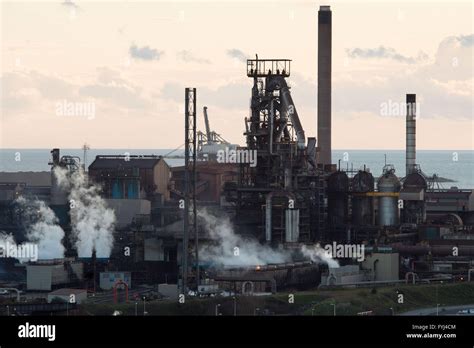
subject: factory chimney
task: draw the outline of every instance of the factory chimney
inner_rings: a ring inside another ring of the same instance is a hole
[[[406,118],[406,176],[416,171],[416,107],[416,94],[406,94],[406,105],[407,109]]]
[[[318,149],[319,153],[318,158],[318,164],[323,167],[332,163],[331,154],[331,76],[332,24],[332,13],[329,6],[320,6],[318,14],[318,87],[317,98],[318,128],[317,133]]]

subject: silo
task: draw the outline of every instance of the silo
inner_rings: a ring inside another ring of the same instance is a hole
[[[328,219],[330,227],[341,227],[347,224],[348,218],[348,201],[349,181],[348,177],[346,173],[342,171],[338,171],[331,174],[328,179],[328,184],[327,188],[328,192]]]
[[[374,191],[374,178],[370,172],[361,169],[352,179],[352,224],[355,226],[364,226],[373,224],[373,197],[364,194]]]
[[[396,195],[400,190],[400,182],[398,178],[395,174],[395,168],[391,165],[386,165],[383,170],[383,174],[379,179],[377,183],[377,189],[380,194],[385,193],[385,195],[380,195],[378,199],[378,221],[380,226],[395,226],[399,224],[399,219],[398,198]]]

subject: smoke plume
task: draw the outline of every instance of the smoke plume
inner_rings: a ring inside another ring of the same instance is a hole
[[[262,245],[257,240],[246,239],[234,233],[230,220],[226,217],[220,218],[210,214],[205,210],[199,210],[198,215],[204,222],[205,228],[209,234],[209,237],[215,242],[209,245],[202,246],[199,251],[200,255],[200,260],[224,266],[242,266],[263,265],[271,263],[282,263],[290,261],[290,255],[282,251],[273,250],[272,248]]]
[[[64,256],[65,249],[62,243],[64,236],[64,232],[58,224],[58,220],[54,212],[46,205],[44,201],[36,200],[28,200],[23,197],[19,197],[16,201],[22,211],[22,218],[24,222],[28,222],[26,238],[32,243],[36,243],[38,246],[38,255],[39,259],[46,259],[63,258]]]
[[[114,225],[116,220],[113,209],[108,208],[104,199],[100,196],[98,187],[89,184],[82,169],[71,173],[64,169],[56,166],[54,173],[60,186],[69,193],[70,213],[73,238],[79,257],[91,257],[94,249],[98,257],[110,257],[114,239],[113,238]]]
[[[300,250],[303,255],[308,258],[313,262],[318,263],[326,263],[331,268],[339,268],[339,263],[331,257],[331,255],[326,252],[323,248],[321,248],[319,244],[315,245],[309,246],[303,245]]]
[[[213,242],[207,245],[202,245],[199,250],[200,260],[222,266],[250,266],[289,262],[293,259],[291,251],[287,250],[278,250],[274,249],[269,246],[260,244],[256,239],[246,239],[234,233],[232,225],[228,217],[217,217],[208,213],[206,209],[198,210],[198,217],[202,219],[205,228]],[[318,245],[308,246],[303,245],[299,250],[304,258],[316,263],[326,263],[331,267],[339,267],[338,262],[329,255]]]
[[[18,246],[12,234],[8,234],[4,231],[0,231],[0,255],[2,258],[5,257],[10,257],[10,255],[8,255],[8,248],[17,248]],[[16,257],[17,260],[21,263],[29,261],[29,259],[27,258]],[[1,264],[0,265],[0,277],[4,279],[4,273],[6,273]]]

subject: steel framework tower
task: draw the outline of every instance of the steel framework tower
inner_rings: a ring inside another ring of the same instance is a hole
[[[185,160],[184,195],[185,199],[184,204],[184,220],[182,262],[182,294],[186,293],[188,285],[188,273],[189,239],[190,233],[195,232],[194,238],[195,256],[197,266],[196,279],[197,287],[199,283],[198,242],[197,216],[196,209],[196,153],[197,149],[196,136],[196,88],[185,88]]]

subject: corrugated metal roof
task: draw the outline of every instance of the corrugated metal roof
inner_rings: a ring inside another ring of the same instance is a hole
[[[96,158],[93,162],[89,167],[89,169],[103,169],[126,168],[136,168],[153,169],[163,157],[157,156],[128,156],[130,157],[122,156],[96,156]]]

